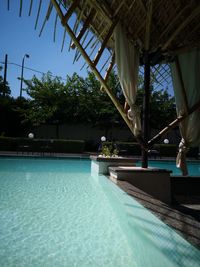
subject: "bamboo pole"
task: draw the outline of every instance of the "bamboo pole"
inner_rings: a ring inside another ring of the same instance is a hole
[[[111,72],[115,62],[115,53],[113,53],[110,63],[104,77],[104,80],[107,84],[108,78]],[[104,88],[105,87],[101,86],[100,90],[103,90]]]
[[[113,24],[111,26],[105,38],[104,39],[102,44],[95,57],[94,61],[94,65],[96,66],[105,48],[107,44],[107,43],[112,35],[113,33],[113,31],[117,23],[117,20],[115,20]]]
[[[73,1],[72,5],[70,7],[67,12],[62,18],[62,24],[65,23],[67,23],[68,20],[78,5],[80,1],[81,0],[76,0],[74,1]]]
[[[131,123],[127,117],[121,105],[118,101],[113,93],[110,89],[106,82],[105,82],[103,78],[96,68],[91,60],[87,54],[84,49],[79,42],[71,29],[68,24],[64,23],[64,25],[63,25],[66,29],[68,33],[73,40],[75,44],[82,54],[82,55],[94,73],[100,82],[103,87],[104,87],[106,92],[119,112],[122,117],[133,134],[133,128]],[[62,22],[64,21],[63,16],[62,10],[60,8],[56,0],[51,0]],[[144,146],[144,144],[142,140],[136,138],[140,143],[143,148]]]
[[[110,55],[104,63],[101,68],[99,72],[101,73],[102,71],[105,67],[109,61],[112,57],[112,55]]]
[[[95,15],[95,13],[96,13],[94,9],[92,9],[89,15],[85,21],[85,22],[79,33],[77,37],[76,37],[79,42],[85,33],[89,25],[93,19]],[[72,50],[73,49],[75,49],[75,45],[73,42],[71,45]]]
[[[182,115],[176,118],[176,119],[163,129],[155,136],[149,141],[148,140],[148,145],[149,149],[153,145],[165,134],[170,130],[177,126],[179,123],[185,119],[191,114],[198,109],[200,109],[200,99],[198,102],[191,107],[188,111],[188,113],[186,112]]]

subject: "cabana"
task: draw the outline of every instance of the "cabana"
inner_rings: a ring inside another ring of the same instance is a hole
[[[41,30],[40,35],[51,14],[56,11],[56,15],[54,27],[54,37],[56,32],[57,23],[59,18],[64,29],[63,46],[67,32],[71,38],[70,49],[76,49],[74,61],[76,61],[82,56],[101,83],[102,88],[108,95],[135,137],[142,146],[142,168],[148,168],[148,151],[156,141],[168,131],[179,124],[182,138],[177,159],[177,166],[181,167],[185,176],[187,172],[185,157],[188,147],[192,145],[200,146],[200,80],[198,75],[200,71],[200,1],[178,0],[174,1],[160,0],[78,0],[71,1],[62,0],[50,0]],[[149,108],[150,86],[150,76],[155,70],[158,74],[158,78],[161,82],[167,79],[172,74],[177,110],[177,119],[164,128],[153,138],[149,141]],[[116,65],[121,86],[129,109],[127,114],[107,84],[110,73]],[[137,81],[139,65],[144,65],[144,85],[143,124],[141,128],[140,111],[135,102],[137,91]],[[35,25],[37,27],[42,1],[40,0]],[[19,15],[22,15],[22,0],[20,0],[20,8]],[[30,3],[29,15],[31,16],[33,0]]]

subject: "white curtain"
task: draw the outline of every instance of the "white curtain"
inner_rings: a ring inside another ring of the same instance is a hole
[[[179,55],[178,58],[182,79],[184,86],[187,98],[188,107],[189,109],[200,100],[200,50],[195,49],[191,52]],[[186,152],[190,146],[200,146],[200,108],[199,108],[180,123],[180,130],[182,137],[182,139],[179,145],[179,152],[177,158],[177,167],[181,168],[184,176],[188,174],[186,163]],[[187,112],[187,107],[183,96],[181,83],[176,64],[174,62],[171,66],[173,84],[176,102],[177,114],[178,116],[183,114]]]
[[[137,89],[137,84],[139,65],[139,53],[137,49],[130,42],[127,38],[126,33],[119,22],[116,27],[114,32],[115,44],[115,54],[116,62],[118,70],[118,74],[123,93],[128,104],[130,108],[127,115],[132,122],[135,137],[141,135],[141,128],[140,111],[139,107],[135,105]]]

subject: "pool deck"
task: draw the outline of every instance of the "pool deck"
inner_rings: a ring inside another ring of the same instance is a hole
[[[172,227],[181,235],[193,245],[200,249],[200,196],[197,196],[183,199],[176,197],[176,203],[169,205],[158,200],[154,198],[150,195],[134,186],[128,182],[124,181],[119,181],[118,186],[123,190],[129,195],[135,199],[148,209],[155,215],[168,225]],[[47,153],[25,152],[18,152],[4,151],[0,151],[0,156],[36,157],[49,157],[70,158],[74,158],[89,159],[90,155],[92,154],[96,155],[96,153],[89,153],[91,152],[80,154],[54,153]],[[159,158],[155,159],[153,158],[149,158],[155,160],[175,160],[175,158]],[[142,159],[137,157],[136,157],[136,159]],[[199,161],[200,160],[194,160]]]
[[[118,186],[129,195],[137,200],[144,206],[147,208],[155,215],[168,225],[172,227],[181,235],[193,245],[200,249],[200,196],[189,198],[182,199],[176,198],[177,202],[173,204],[169,205],[162,202],[157,199],[153,198],[152,196],[141,190],[129,183],[125,181],[119,181]]]

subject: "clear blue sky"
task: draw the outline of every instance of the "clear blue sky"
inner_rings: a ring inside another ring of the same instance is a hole
[[[34,28],[38,6],[38,0],[34,0],[33,3],[32,13],[30,17],[28,15],[30,1],[23,1],[22,18],[19,17],[19,7],[20,1],[10,1],[10,11],[7,10],[7,1],[0,1],[0,19],[1,31],[0,54],[0,62],[4,62],[5,58],[5,54],[8,54],[8,62],[21,65],[24,54],[29,54],[31,58],[25,58],[25,67],[27,67],[35,69],[45,73],[50,70],[53,75],[61,76],[62,78],[66,78],[66,74],[71,75],[75,72],[84,77],[88,71],[84,68],[81,72],[80,69],[84,62],[82,58],[77,63],[73,64],[74,55],[74,51],[68,52],[69,44],[69,36],[66,36],[66,41],[62,54],[61,49],[64,30],[58,18],[56,41],[54,44],[53,40],[53,32],[55,17],[55,13],[52,14],[44,29],[41,38],[39,34],[46,12],[48,1],[43,1],[42,6],[41,13],[36,31]],[[21,76],[21,68],[12,64],[8,64],[8,68],[7,79],[11,88],[11,92],[14,97],[19,96],[20,86],[20,81],[16,78]],[[42,76],[24,68],[24,79],[31,79],[34,74],[38,77]],[[1,71],[1,75],[3,75],[3,71]]]

